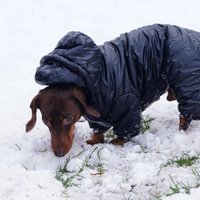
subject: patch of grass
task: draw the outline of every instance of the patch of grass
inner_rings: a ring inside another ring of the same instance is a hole
[[[198,159],[199,159],[199,154],[191,156],[189,153],[185,152],[183,152],[181,156],[176,156],[172,158],[168,159],[168,162],[160,168],[159,172],[156,174],[158,175],[164,167],[169,167],[167,166],[174,167],[178,167],[176,168],[182,167],[186,167],[193,168],[192,171],[193,174],[196,178],[196,183],[191,185],[190,185],[188,181],[186,182],[187,181],[182,182],[174,180],[172,176],[170,174],[169,176],[172,182],[170,186],[169,191],[168,193],[162,194],[165,196],[170,196],[179,193],[183,193],[190,194],[192,188],[196,188],[200,187],[200,172],[195,168],[194,170],[194,164],[196,164]],[[162,195],[161,195],[160,195],[156,197],[157,199],[162,198]],[[195,166],[196,168],[196,165]]]
[[[90,174],[96,176],[97,175],[101,176],[104,175],[105,171],[106,172],[103,162],[102,164],[101,156],[101,152],[103,148],[102,148],[98,150],[97,153],[97,157],[98,159],[97,164],[96,164],[91,165],[90,163],[90,168],[97,171],[96,173]]]
[[[200,187],[200,172],[195,169],[192,169],[192,172],[193,174],[196,178],[197,183],[196,184],[196,188],[199,187]]]
[[[114,139],[116,137],[113,131],[113,128],[110,128],[107,132],[106,130],[105,137],[107,137],[109,139]]]
[[[182,182],[175,182],[171,175],[169,175],[172,182],[172,185],[170,187],[171,192],[165,196],[170,196],[175,194],[180,193],[183,191],[187,194],[190,194],[190,191],[192,187],[190,186],[188,182],[186,183],[188,184],[186,184]]]
[[[56,174],[55,178],[60,181],[61,181],[65,189],[72,186],[78,186],[78,185],[74,183],[74,179],[78,177],[83,171],[86,166],[88,166],[88,164],[89,160],[94,152],[95,150],[96,152],[97,146],[91,153],[88,157],[87,156],[80,167],[79,165],[79,170],[77,171],[71,171],[68,169],[68,165],[70,162],[70,161],[79,156],[84,152],[84,150],[82,151],[78,154],[72,157],[69,156],[66,160],[65,164],[64,165],[59,167],[56,173]]]
[[[79,177],[81,177],[81,174],[87,166],[89,168],[97,171],[97,173],[90,175],[97,175],[102,176],[105,172],[106,171],[104,167],[104,165],[101,160],[101,154],[102,148],[97,151],[98,147],[97,147],[93,149],[93,150],[90,154],[90,155],[85,158],[82,164],[77,171],[70,171],[68,166],[71,161],[76,158],[80,156],[84,151],[84,150],[82,151],[78,154],[72,157],[69,156],[66,160],[64,165],[59,167],[56,173],[56,175],[55,177],[57,180],[62,182],[64,188],[67,189],[68,187],[77,186],[79,185],[75,183],[75,180]],[[97,164],[91,164],[89,161],[96,150],[97,152],[97,157],[98,159]]]
[[[190,182],[185,183],[181,182],[175,182],[175,181],[170,174],[169,176],[172,182],[172,185],[170,187],[171,192],[167,194],[166,195],[166,196],[170,196],[178,193],[183,193],[183,192],[187,194],[190,194],[192,188],[196,188],[200,187],[200,172],[195,169],[192,169],[192,172],[197,179],[197,183],[194,185],[192,186],[188,183]]]
[[[141,121],[141,125],[140,132],[143,133],[146,131],[150,129],[150,125],[155,118],[153,118],[148,115],[144,116],[143,116]],[[116,136],[113,131],[113,128],[111,128],[105,133],[105,137],[107,137],[109,139],[115,139],[116,137]]]
[[[162,200],[161,197],[162,199],[162,195],[157,195],[159,196],[155,196],[155,200]]]
[[[103,164],[101,160],[101,153],[102,149],[99,149],[97,152],[97,156],[99,161],[97,165],[97,171],[98,175],[102,176],[105,172],[106,171]]]
[[[77,186],[73,181],[74,178],[80,175],[80,174],[83,170],[86,164],[87,160],[85,159],[82,165],[77,172],[73,171],[71,171],[68,169],[68,165],[70,162],[72,160],[82,154],[84,150],[82,151],[77,155],[72,157],[69,156],[66,160],[66,161],[64,165],[59,167],[56,173],[56,174],[55,178],[60,181],[61,181],[65,189],[66,188],[73,186]]]
[[[184,151],[180,157],[176,156],[172,158],[169,158],[166,164],[162,165],[157,173],[157,175],[161,172],[164,167],[169,167],[167,166],[175,165],[177,167],[189,167],[196,163],[196,162],[199,158],[199,155],[190,156],[188,153],[185,152]]]
[[[170,165],[176,165],[178,167],[185,167],[192,166],[199,158],[199,156],[195,155],[194,156],[190,156],[189,154],[184,152],[181,156],[181,157],[176,156],[172,158],[171,157],[168,161],[163,167],[166,167]]]
[[[154,119],[155,121],[155,118],[152,118],[147,115],[143,117],[141,124],[140,132],[143,133],[148,130],[150,129],[150,124],[151,124]]]

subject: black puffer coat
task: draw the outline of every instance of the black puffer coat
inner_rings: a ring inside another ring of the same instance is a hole
[[[80,32],[70,32],[60,40],[55,50],[42,58],[40,65],[36,72],[35,78],[38,83],[47,85],[66,84],[73,84],[85,89],[89,103],[97,109],[101,114],[101,118],[95,118],[89,115],[85,116],[92,128],[104,131],[113,126],[114,132],[119,136],[133,137],[139,132],[141,117],[141,112],[149,105],[160,97],[169,87],[173,89],[179,103],[179,110],[181,114],[188,116],[199,117],[200,111],[200,33],[175,26],[155,24],[156,25],[147,26],[124,34],[112,41],[107,42],[102,45],[97,46],[91,38]]]

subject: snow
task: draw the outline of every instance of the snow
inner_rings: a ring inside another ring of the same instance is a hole
[[[33,0],[9,0],[5,1],[1,0],[0,13],[0,58],[1,62],[0,85],[1,96],[0,101],[1,108],[0,133],[0,200],[33,200],[37,199],[48,200],[74,199],[101,200],[111,199],[122,200],[128,199],[147,200],[153,199],[174,200],[196,200],[200,198],[200,189],[197,187],[200,183],[199,177],[192,172],[200,172],[200,158],[191,167],[178,167],[174,165],[165,165],[172,159],[185,153],[191,156],[199,155],[200,133],[199,135],[200,122],[193,121],[187,132],[178,132],[178,114],[176,102],[167,102],[164,96],[156,103],[151,106],[144,114],[156,119],[151,123],[151,129],[133,139],[122,147],[110,145],[108,137],[105,144],[90,146],[85,143],[91,132],[87,124],[82,122],[77,123],[75,141],[69,154],[62,158],[55,157],[50,146],[50,135],[46,127],[42,123],[39,111],[37,125],[31,133],[25,133],[25,124],[30,118],[30,112],[29,105],[31,100],[42,87],[34,82],[34,73],[41,57],[52,50],[60,38],[70,31],[75,30],[81,31],[92,37],[97,44],[101,44],[105,41],[113,39],[120,34],[145,25],[156,23],[170,23],[200,31],[199,19],[200,15],[200,2],[196,0],[170,0],[166,1],[150,0],[103,0],[99,1],[87,0],[75,0],[71,1],[61,0]],[[67,167],[69,171],[76,173],[87,160],[87,164],[79,176],[73,179],[74,186],[65,189],[60,181],[55,178],[59,166],[63,166],[67,158],[78,155],[81,151],[80,155],[71,159]],[[190,194],[185,194],[183,187],[181,187],[181,193],[167,196],[171,191],[169,188],[174,186],[173,181],[179,186],[191,186]],[[102,174],[99,173],[100,166],[103,170]]]

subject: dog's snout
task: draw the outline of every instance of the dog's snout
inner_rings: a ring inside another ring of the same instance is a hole
[[[66,155],[67,153],[68,152],[66,147],[65,146],[65,145],[60,144],[62,145],[57,145],[55,149],[54,148],[54,152],[55,156],[60,157],[62,157]]]
[[[65,131],[58,132],[60,131],[51,131],[51,143],[52,149],[56,157],[62,157],[66,155],[70,150],[71,149],[74,137],[74,130],[75,126],[73,125],[72,125],[69,130],[69,132],[63,132]]]

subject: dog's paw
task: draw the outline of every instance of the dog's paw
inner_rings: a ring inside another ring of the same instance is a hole
[[[126,140],[125,139],[121,137],[118,137],[114,139],[110,142],[110,144],[117,145],[122,145],[128,141]]]
[[[104,143],[104,137],[103,133],[97,133],[93,134],[91,138],[88,140],[86,140],[86,143],[92,145],[99,144],[100,143]]]
[[[179,130],[183,130],[183,131],[187,130],[190,124],[191,120],[187,120],[184,116],[180,116],[179,129]]]
[[[169,89],[168,92],[166,99],[169,101],[173,101],[176,100],[176,97],[172,89]]]

